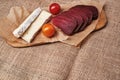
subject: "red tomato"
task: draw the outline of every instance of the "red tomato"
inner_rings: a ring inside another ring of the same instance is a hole
[[[48,23],[44,25],[43,25],[42,29],[42,33],[47,37],[51,37],[54,36],[55,32],[55,29],[52,24]]]
[[[58,14],[60,12],[61,8],[59,4],[57,3],[52,3],[49,8],[49,11],[54,15]]]

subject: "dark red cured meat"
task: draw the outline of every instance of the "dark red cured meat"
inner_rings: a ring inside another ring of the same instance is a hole
[[[69,35],[72,35],[73,33],[73,31],[77,26],[76,20],[70,18],[64,15],[59,15],[57,16],[52,19],[52,23],[59,28],[65,33]]]
[[[90,10],[85,7],[80,10],[85,13],[86,13],[89,19],[88,24],[88,25],[91,24],[93,16],[93,14]]]
[[[98,9],[94,6],[85,6],[93,12],[93,20],[96,20],[97,19],[99,14]]]
[[[75,21],[76,21],[76,18],[70,14],[69,15],[68,11],[64,11],[64,12],[58,15],[57,17],[60,16],[64,16]]]
[[[79,15],[74,14],[69,11],[66,11],[62,13],[61,16],[63,16],[63,15],[68,17],[77,21],[78,25],[82,25],[83,21],[81,16]]]
[[[83,23],[83,19],[78,13],[77,15],[72,13],[68,11],[66,11],[62,13],[58,15],[57,14],[57,18],[60,18],[61,16],[62,19],[67,16],[68,17],[74,21],[72,22],[76,21],[77,23],[76,27],[74,26],[75,27],[73,31],[77,32],[82,25]],[[75,24],[75,23],[74,22],[74,24]]]
[[[75,18],[77,22],[77,26],[74,30],[74,33],[78,31],[80,27],[84,24],[84,20],[83,20],[82,16],[77,13],[71,12],[73,11],[69,11],[67,12],[69,16],[70,13],[70,17],[74,17]]]
[[[67,11],[65,11],[57,15],[52,19],[52,23],[59,28],[66,34],[68,35],[72,35],[74,33],[79,32],[85,29],[92,21],[93,20],[97,19],[98,17],[98,11],[96,7],[92,6],[80,5],[76,5],[78,6],[75,6],[71,8]]]
[[[84,12],[80,11],[77,11],[80,9],[75,8],[77,9],[74,9],[68,10],[74,13],[72,14],[77,14],[81,16],[83,18],[83,22],[84,22],[82,26],[80,28],[76,29],[75,33],[76,32],[78,32],[83,30],[84,29],[85,29],[89,22],[89,18]]]
[[[89,21],[88,20],[88,25],[92,22],[93,14],[93,12],[84,5],[78,5],[76,6],[71,8],[70,10],[74,10],[78,11],[82,12],[80,11],[84,12],[84,14],[88,17]]]
[[[72,35],[73,29],[69,28],[72,27],[70,23],[64,19],[59,20],[61,19],[58,20],[57,18],[57,20],[53,19],[52,21],[54,25],[61,29],[64,33],[68,35]]]
[[[91,24],[93,17],[93,13],[89,8],[84,5],[79,5],[75,6],[69,9],[70,11],[73,10],[77,11],[78,12],[83,12],[88,18],[88,24],[87,25]],[[78,30],[80,31],[84,30],[86,27],[87,26],[83,26]]]
[[[93,20],[96,20],[98,17],[99,13],[98,9],[94,6],[88,5],[77,5],[69,9],[77,8],[75,7],[79,7],[83,8],[83,7],[87,8],[92,11],[93,15]]]
[[[71,31],[68,31],[72,29],[68,29],[70,28],[66,26],[67,24],[66,20],[54,19],[53,17],[52,22],[55,26],[59,28],[66,34],[70,34]]]
[[[81,23],[79,19],[79,23],[78,25],[78,20],[72,15],[68,12],[70,11],[66,11],[62,13],[59,15],[59,18],[60,16],[63,20],[65,16],[66,17],[70,19],[72,19],[72,21],[75,25],[73,31],[72,32],[73,34],[74,29],[78,27],[79,24],[81,26],[83,22],[83,21],[82,19]],[[69,22],[69,24],[70,24],[70,23]],[[58,16],[57,16],[57,17],[58,17]]]

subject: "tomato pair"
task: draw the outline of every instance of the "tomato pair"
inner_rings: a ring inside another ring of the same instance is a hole
[[[53,25],[49,23],[46,23],[48,24],[43,25],[42,29],[42,33],[47,37],[51,37],[55,35],[55,29]],[[54,15],[58,14],[61,10],[61,8],[59,4],[57,3],[52,3],[49,8],[49,11]]]

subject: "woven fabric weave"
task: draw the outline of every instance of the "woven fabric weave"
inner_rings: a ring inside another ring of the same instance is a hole
[[[76,47],[61,43],[47,44],[48,45],[37,46],[25,48],[16,48],[10,47],[1,37],[0,40],[0,80],[120,80],[120,11],[120,0],[108,0],[106,3],[105,10],[108,19],[108,23],[105,28],[99,31],[95,32],[94,32],[87,37],[83,42],[81,48],[76,48]],[[71,3],[72,0],[43,0],[0,0],[0,17],[6,16],[11,6],[20,6],[22,5],[28,8],[31,6],[29,10],[33,11],[32,10],[40,5],[43,6],[47,6],[51,3],[53,2],[66,3]],[[76,1],[80,1],[78,0],[73,0]]]

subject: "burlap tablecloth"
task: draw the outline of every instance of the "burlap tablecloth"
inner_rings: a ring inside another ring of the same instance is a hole
[[[38,46],[31,47],[27,48],[16,48],[10,47],[1,37],[0,40],[0,80],[120,80],[120,11],[120,0],[108,0],[105,7],[105,11],[107,15],[108,21],[108,22],[107,26],[103,29],[99,31],[93,33],[84,40],[82,44],[81,48],[76,48],[76,47],[61,43],[57,43]],[[8,14],[10,7],[15,6],[19,6],[23,5],[27,8],[31,10],[38,6],[46,6],[50,4],[52,2],[69,3],[67,2],[71,3],[72,0],[23,0],[0,0],[0,17],[6,16]],[[31,6],[30,8],[28,7]]]

